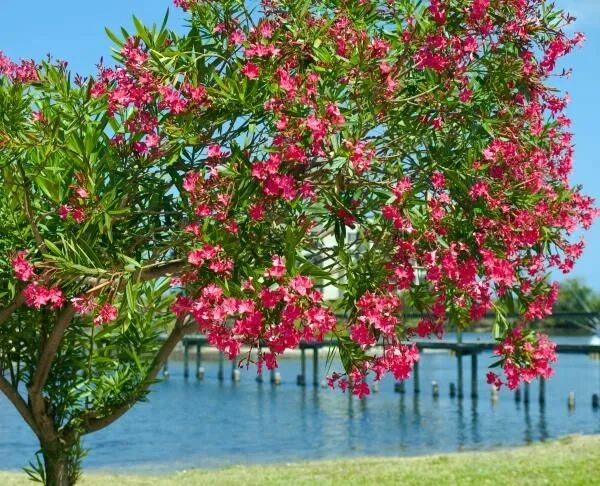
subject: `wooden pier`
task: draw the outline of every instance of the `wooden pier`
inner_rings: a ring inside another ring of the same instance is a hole
[[[445,350],[456,356],[457,364],[457,372],[456,383],[450,383],[450,396],[463,399],[465,395],[464,370],[464,357],[470,357],[470,398],[476,401],[479,397],[478,382],[478,358],[479,354],[493,351],[497,345],[493,342],[421,341],[414,342],[419,350]],[[312,352],[312,386],[317,387],[321,382],[319,378],[319,349],[337,346],[337,340],[326,340],[322,342],[301,342],[299,346],[300,352],[300,372],[295,379],[298,386],[307,386],[307,353]],[[182,339],[184,367],[184,376],[187,380],[190,375],[190,348],[195,347],[195,371],[196,379],[200,380],[204,379],[204,369],[202,365],[202,348],[214,348],[210,346],[206,337],[202,335],[190,335]],[[556,352],[560,354],[575,354],[600,356],[600,345],[578,344],[557,344]],[[414,394],[419,394],[421,390],[419,362],[415,362],[412,377]],[[528,404],[530,400],[530,384],[524,384],[522,394],[519,388],[515,393],[515,400]],[[217,378],[222,382],[225,378],[224,364],[225,359],[223,354],[219,352]],[[538,402],[543,405],[546,399],[546,389],[544,379],[539,379]],[[281,382],[281,375],[272,369],[270,379],[271,384],[277,384]],[[233,361],[231,376],[232,381],[237,382],[241,377]],[[405,393],[405,387],[403,382],[395,384],[395,390],[399,393]],[[168,363],[166,362],[163,375],[168,376]],[[258,375],[256,381],[262,384],[263,380],[262,375]],[[433,394],[439,393],[439,388]]]

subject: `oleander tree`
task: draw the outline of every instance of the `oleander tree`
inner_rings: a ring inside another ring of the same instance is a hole
[[[114,61],[87,77],[71,74],[65,61],[13,61],[0,54],[0,275],[0,388],[40,440],[40,454],[29,472],[49,485],[74,484],[80,471],[83,435],[105,428],[146,397],[169,353],[184,335],[198,330],[240,366],[274,369],[279,356],[303,342],[337,338],[341,367],[329,377],[330,385],[363,397],[369,393],[368,374],[378,381],[388,371],[399,381],[407,378],[418,355],[414,337],[441,336],[448,324],[462,327],[492,311],[496,313],[497,361],[505,377],[489,372],[489,383],[516,388],[522,380],[551,376],[555,345],[526,325],[551,313],[558,287],[548,277],[552,268],[568,272],[584,247],[570,236],[579,228],[589,228],[597,212],[592,201],[569,183],[574,148],[565,109],[568,98],[551,86],[554,77],[566,75],[556,63],[584,38],[564,32],[573,19],[544,0],[264,0],[261,5],[240,0],[175,0],[188,13],[185,33],[170,31],[166,25],[147,27],[134,18],[135,33],[108,34],[115,44]],[[334,304],[323,299],[323,286],[337,286],[341,296]],[[423,315],[417,324],[403,317],[403,304]]]

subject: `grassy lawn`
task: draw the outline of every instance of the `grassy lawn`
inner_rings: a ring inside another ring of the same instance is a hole
[[[146,476],[100,474],[88,473],[82,479],[81,484],[90,486],[111,485],[127,486],[140,485],[257,485],[274,484],[365,485],[369,484],[450,485],[513,485],[518,484],[585,485],[600,484],[600,436],[577,436],[562,439],[558,441],[511,449],[504,449],[491,452],[472,452],[409,458],[369,458],[262,466],[236,466],[218,470],[195,470],[178,473],[171,476]],[[30,484],[23,473],[0,473],[0,485],[11,486]]]

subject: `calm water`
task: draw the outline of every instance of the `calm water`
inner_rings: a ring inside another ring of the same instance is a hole
[[[490,398],[490,388],[484,383],[488,355],[479,355],[479,400],[470,399],[470,358],[464,358],[465,399],[449,398],[449,384],[456,381],[456,358],[444,353],[423,353],[421,359],[420,376],[421,392],[418,398],[413,395],[411,381],[406,382],[406,395],[394,394],[393,379],[382,380],[378,394],[361,401],[336,391],[312,388],[312,359],[307,359],[307,388],[297,387],[294,380],[299,371],[299,360],[284,360],[281,364],[282,385],[273,388],[268,382],[261,385],[254,382],[254,371],[242,371],[241,383],[233,384],[228,378],[221,384],[217,379],[217,362],[203,362],[207,375],[203,382],[183,379],[183,364],[170,362],[170,380],[156,385],[148,403],[140,404],[112,426],[87,438],[84,445],[93,448],[84,465],[89,468],[140,469],[160,472],[198,467],[215,467],[229,464],[281,462],[368,455],[412,455],[520,444],[577,433],[600,433],[600,412],[591,408],[591,394],[600,392],[600,362],[585,356],[561,355],[553,378],[546,385],[546,404],[541,408],[537,401],[538,384],[532,384],[530,406],[515,403],[512,392],[501,390],[496,404]],[[30,461],[38,447],[35,438],[4,398],[0,396],[0,469],[18,469]],[[572,414],[567,408],[568,392],[576,392],[577,406]],[[440,386],[440,398],[433,400],[430,384],[434,379]],[[569,338],[560,342],[587,342],[588,338]],[[324,359],[320,358],[322,375],[324,375]]]

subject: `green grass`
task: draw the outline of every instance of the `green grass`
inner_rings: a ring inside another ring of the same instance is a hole
[[[600,436],[574,436],[551,442],[511,449],[503,449],[486,452],[473,452],[405,458],[365,458],[318,462],[261,466],[237,466],[216,470],[194,470],[163,476],[127,475],[91,473],[84,475],[80,485],[94,486],[107,485],[129,486],[148,485],[245,485],[349,485],[479,485],[519,485],[523,484],[574,485],[587,485],[600,484]],[[30,484],[23,473],[0,473],[0,485],[13,486]]]

